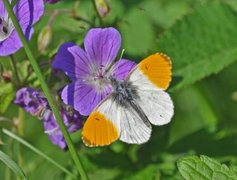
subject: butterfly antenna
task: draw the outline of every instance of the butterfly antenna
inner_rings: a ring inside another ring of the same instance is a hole
[[[112,67],[116,62],[115,60],[112,64],[111,62],[111,65],[107,68],[106,72],[109,72]],[[120,57],[117,61],[121,60],[125,51],[125,49],[122,49],[122,51],[120,55]]]

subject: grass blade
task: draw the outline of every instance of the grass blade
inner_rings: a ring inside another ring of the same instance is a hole
[[[17,176],[24,180],[26,180],[27,179],[23,171],[10,157],[4,153],[5,152],[0,151],[0,160],[8,166]]]
[[[23,145],[27,147],[37,154],[39,155],[57,167],[64,172],[70,176],[75,179],[77,179],[77,177],[65,168],[59,164],[51,158],[49,157],[41,151],[40,150],[36,148],[32,145],[16,135],[6,129],[3,129],[3,133],[17,141]]]

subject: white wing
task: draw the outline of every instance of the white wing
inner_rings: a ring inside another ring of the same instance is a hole
[[[174,108],[173,103],[168,93],[165,92],[161,90],[156,89],[150,90],[139,89],[137,91],[139,98],[137,101],[137,103],[141,108],[148,118],[151,123],[155,125],[162,125],[166,124],[170,122],[172,117],[174,113]],[[144,85],[143,88],[145,88]]]
[[[139,115],[131,106],[127,106],[129,107],[121,107],[119,108],[121,120],[121,126],[120,124],[121,129],[120,134],[120,140],[127,143],[134,144],[140,144],[144,143],[148,141],[150,137],[152,128],[150,124],[145,123],[143,119]]]
[[[135,102],[139,105],[146,115],[151,123],[155,125],[162,125],[166,124],[170,122],[174,112],[173,107],[174,109],[173,103],[168,93],[164,92],[161,88],[159,88],[150,82],[146,76],[142,75],[142,73],[138,70],[140,69],[135,69],[129,78],[128,81],[132,83],[136,88],[139,99]]]
[[[136,103],[139,105],[146,115],[151,123],[155,125],[160,125],[167,124],[171,119],[174,113],[173,107],[174,109],[173,103],[170,97],[167,92],[162,91],[167,88],[171,80],[171,62],[169,58],[165,55],[160,53],[155,54],[150,56],[137,65],[137,66],[130,74],[127,78],[127,82],[128,81],[136,88],[137,92],[138,98]]]

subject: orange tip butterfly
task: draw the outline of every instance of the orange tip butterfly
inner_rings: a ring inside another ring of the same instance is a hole
[[[102,101],[94,110],[90,115],[84,125],[82,132],[82,139],[85,145],[91,147],[108,145],[119,139],[124,142],[131,144],[141,144],[147,142],[150,137],[152,129],[151,124],[160,126],[169,123],[174,113],[174,108],[173,103],[168,93],[164,92],[168,87],[171,81],[171,61],[169,57],[161,53],[158,53],[151,55],[140,62],[129,74],[124,81],[118,81],[110,77],[110,81],[114,91]]]

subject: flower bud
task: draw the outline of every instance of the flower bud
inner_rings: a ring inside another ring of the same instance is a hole
[[[52,38],[52,30],[50,26],[45,26],[41,31],[38,37],[38,49],[40,53],[44,53],[46,49],[50,43]]]
[[[108,4],[107,0],[95,0],[96,7],[101,17],[103,17],[107,16],[110,11],[110,8]]]

